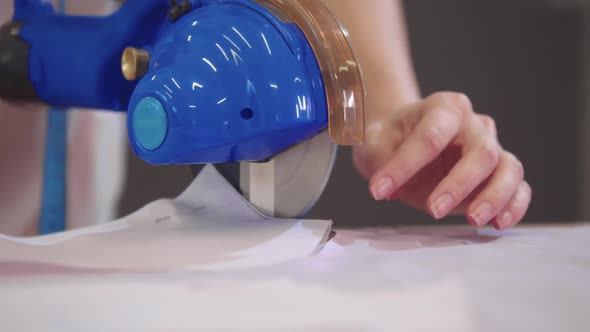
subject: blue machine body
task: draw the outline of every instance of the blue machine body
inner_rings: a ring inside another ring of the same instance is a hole
[[[49,104],[61,107],[73,106],[121,111],[127,110],[128,102],[136,82],[127,82],[121,74],[120,65],[122,50],[129,45],[137,47],[153,42],[157,33],[166,22],[166,13],[169,5],[166,0],[130,0],[117,12],[107,17],[78,17],[54,13],[51,6],[41,5],[39,0],[16,0],[14,20],[24,22],[19,35],[30,46],[29,61],[29,77],[35,88],[36,93],[41,99]]]
[[[114,15],[103,17],[73,17],[56,14],[36,1],[29,0],[16,7],[15,20],[23,21],[20,37],[30,45],[29,74],[38,96],[49,104],[65,107],[80,107],[128,111],[128,129],[131,146],[138,156],[152,164],[186,164],[255,161],[265,160],[313,136],[328,126],[328,109],[322,73],[314,53],[304,34],[295,24],[283,22],[267,9],[250,0],[192,0],[192,10],[175,22],[169,22],[167,18],[169,3],[165,0],[129,0]],[[129,46],[145,49],[150,55],[149,71],[139,81],[125,81],[120,68],[121,53]]]

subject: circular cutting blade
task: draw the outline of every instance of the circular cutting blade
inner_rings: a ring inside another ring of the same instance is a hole
[[[319,199],[327,184],[335,163],[338,148],[332,141],[328,131],[324,131],[314,137],[279,154],[266,163],[252,163],[248,162],[221,164],[215,165],[218,170],[242,195],[263,213],[267,215],[283,218],[296,218],[305,216],[312,209]],[[203,166],[194,166],[195,175]]]

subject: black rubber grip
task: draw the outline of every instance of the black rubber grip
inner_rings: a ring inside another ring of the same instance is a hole
[[[38,98],[33,85],[29,78],[29,45],[22,40],[18,34],[22,24],[17,22],[10,22],[0,27],[0,98],[8,100],[24,101],[28,100],[37,102]]]

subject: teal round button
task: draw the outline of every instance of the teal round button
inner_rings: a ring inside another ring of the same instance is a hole
[[[167,135],[168,127],[168,120],[166,112],[163,105],[156,98],[150,97],[146,97],[138,103],[133,114],[132,127],[135,137],[140,146],[145,149],[151,151],[158,149],[164,142]]]

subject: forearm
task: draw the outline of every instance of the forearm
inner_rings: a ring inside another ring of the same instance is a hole
[[[371,103],[382,102],[385,97],[391,105],[390,109],[416,101],[420,97],[420,93],[414,72],[407,37],[402,5],[399,0],[322,0],[349,31],[355,51],[357,55],[364,74],[369,103],[368,116],[372,118],[381,114],[375,114],[380,107],[371,107]],[[383,90],[388,90],[384,95]]]

